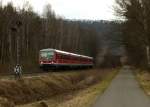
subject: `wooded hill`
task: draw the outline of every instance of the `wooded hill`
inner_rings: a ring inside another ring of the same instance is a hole
[[[115,41],[119,41],[115,39],[117,38],[118,39],[117,35],[120,36],[120,34],[117,29],[119,24],[115,22],[99,21],[98,22],[92,21],[75,21],[67,20],[57,16],[51,9],[51,5],[46,5],[44,11],[43,16],[38,15],[38,14],[33,11],[31,6],[29,5],[25,5],[23,9],[18,9],[14,7],[10,2],[7,6],[0,6],[0,64],[0,68],[5,70],[12,69],[13,66],[17,63],[16,59],[17,55],[17,37],[19,37],[19,44],[20,62],[24,67],[29,69],[34,67],[38,68],[38,54],[40,49],[47,48],[53,48],[62,50],[79,54],[87,55],[96,58],[96,57],[98,53],[103,51],[104,46],[108,47],[109,46],[112,50],[116,49],[116,45],[119,49],[120,47],[120,42],[113,42]],[[113,44],[115,45],[111,47],[112,43]]]
[[[96,65],[100,66],[101,67],[111,67],[120,65],[120,57],[124,56],[125,55],[125,51],[123,41],[122,35],[121,31],[122,21],[111,21],[101,20],[93,21],[89,21],[81,20],[83,21],[78,21],[82,27],[87,28],[92,28],[97,32],[98,38],[96,42],[97,42],[97,50],[98,48],[95,61],[96,59]]]

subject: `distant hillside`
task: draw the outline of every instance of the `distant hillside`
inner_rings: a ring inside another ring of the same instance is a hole
[[[92,28],[90,29],[96,30],[98,37],[97,36],[97,41],[99,48],[98,48],[96,60],[97,66],[106,67],[110,66],[114,67],[120,64],[120,56],[124,55],[125,51],[123,45],[123,41],[122,37],[121,28],[120,30],[121,23],[116,21],[78,21],[78,22],[83,28],[87,29]]]
[[[98,39],[99,47],[100,50],[107,50],[105,49],[109,50],[109,52],[113,55],[121,55],[125,52],[124,51],[122,43],[122,39],[121,32],[120,28],[121,24],[118,20],[118,22],[116,21],[106,21],[102,20],[98,21],[86,21],[82,20],[84,21],[77,21],[83,28],[87,29],[91,28],[97,31],[98,35]]]

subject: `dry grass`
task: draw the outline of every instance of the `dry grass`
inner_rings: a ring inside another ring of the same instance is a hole
[[[105,70],[93,69],[89,70],[76,71],[68,72],[59,72],[47,74],[41,76],[28,78],[24,78],[20,80],[5,79],[0,81],[0,97],[1,97],[8,100],[10,102],[12,102],[12,104],[17,105],[40,101],[56,97],[56,99],[49,102],[53,102],[54,106],[56,106],[55,104],[59,104],[57,106],[60,107],[59,103],[58,102],[64,102],[63,105],[70,106],[65,104],[77,104],[74,102],[79,102],[80,100],[91,98],[91,93],[88,95],[87,93],[84,99],[82,95],[85,93],[92,92],[94,95],[93,91],[94,90],[90,91],[91,89],[86,91],[80,92],[81,96],[78,96],[77,94],[76,100],[71,100],[69,99],[74,99],[74,96],[71,96],[74,94],[69,94],[68,96],[68,93],[71,93],[78,92],[91,86],[103,80],[112,70]],[[70,101],[65,103],[66,99]],[[44,105],[44,103],[43,103],[39,105]],[[64,93],[66,94],[64,98]],[[106,87],[104,86],[102,85],[102,87]],[[55,101],[58,103],[54,103]],[[61,100],[64,99],[64,101]],[[79,104],[82,105],[82,104],[83,103]]]
[[[146,93],[146,94],[150,96],[150,73],[149,73],[146,71],[139,71],[141,72],[137,72],[137,78],[141,86],[144,90]]]
[[[101,81],[94,85],[92,85],[89,87],[83,90],[80,90],[76,92],[72,93],[67,93],[57,96],[56,96],[51,99],[43,101],[38,102],[22,106],[17,106],[20,107],[45,107],[43,105],[44,105],[48,107],[89,107],[93,102],[95,98],[96,100],[97,95],[101,94],[107,87],[114,76],[116,75],[117,71],[115,70],[112,72],[107,72],[104,76],[103,74],[103,78],[101,78]],[[43,106],[42,104],[41,106],[41,103],[42,102]]]

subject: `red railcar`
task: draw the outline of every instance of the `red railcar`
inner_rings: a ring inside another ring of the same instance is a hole
[[[86,56],[82,55],[80,55],[68,52],[58,50],[54,49],[42,49],[41,51],[40,49],[39,58],[39,63],[41,68],[44,69],[52,68],[67,67],[73,67],[71,68],[76,67],[76,68],[79,67],[93,67],[93,58],[91,57]]]

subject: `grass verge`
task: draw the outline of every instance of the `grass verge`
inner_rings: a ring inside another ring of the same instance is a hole
[[[146,71],[138,70],[136,70],[136,76],[141,88],[143,88],[144,92],[148,95],[150,96],[150,73]]]
[[[85,90],[82,91],[75,96],[75,98],[69,101],[64,102],[63,105],[64,106],[57,106],[60,107],[91,107],[96,100],[98,96],[100,96],[105,90],[109,85],[110,84],[112,80],[118,72],[117,70],[112,71],[114,72],[110,72],[106,75],[105,76],[102,81],[90,87]]]
[[[47,107],[88,107],[92,106],[92,105],[98,96],[102,94],[104,91],[109,85],[112,80],[118,72],[120,70],[116,70],[117,69],[113,70],[110,70],[113,72],[108,72],[104,75],[102,76],[104,77],[100,79],[102,80],[100,80],[95,84],[88,87],[87,88],[76,91],[70,93],[66,93],[61,95],[56,96],[48,100],[44,100],[30,104],[25,105],[21,106],[17,106],[20,107],[44,107],[44,105],[47,105]]]

